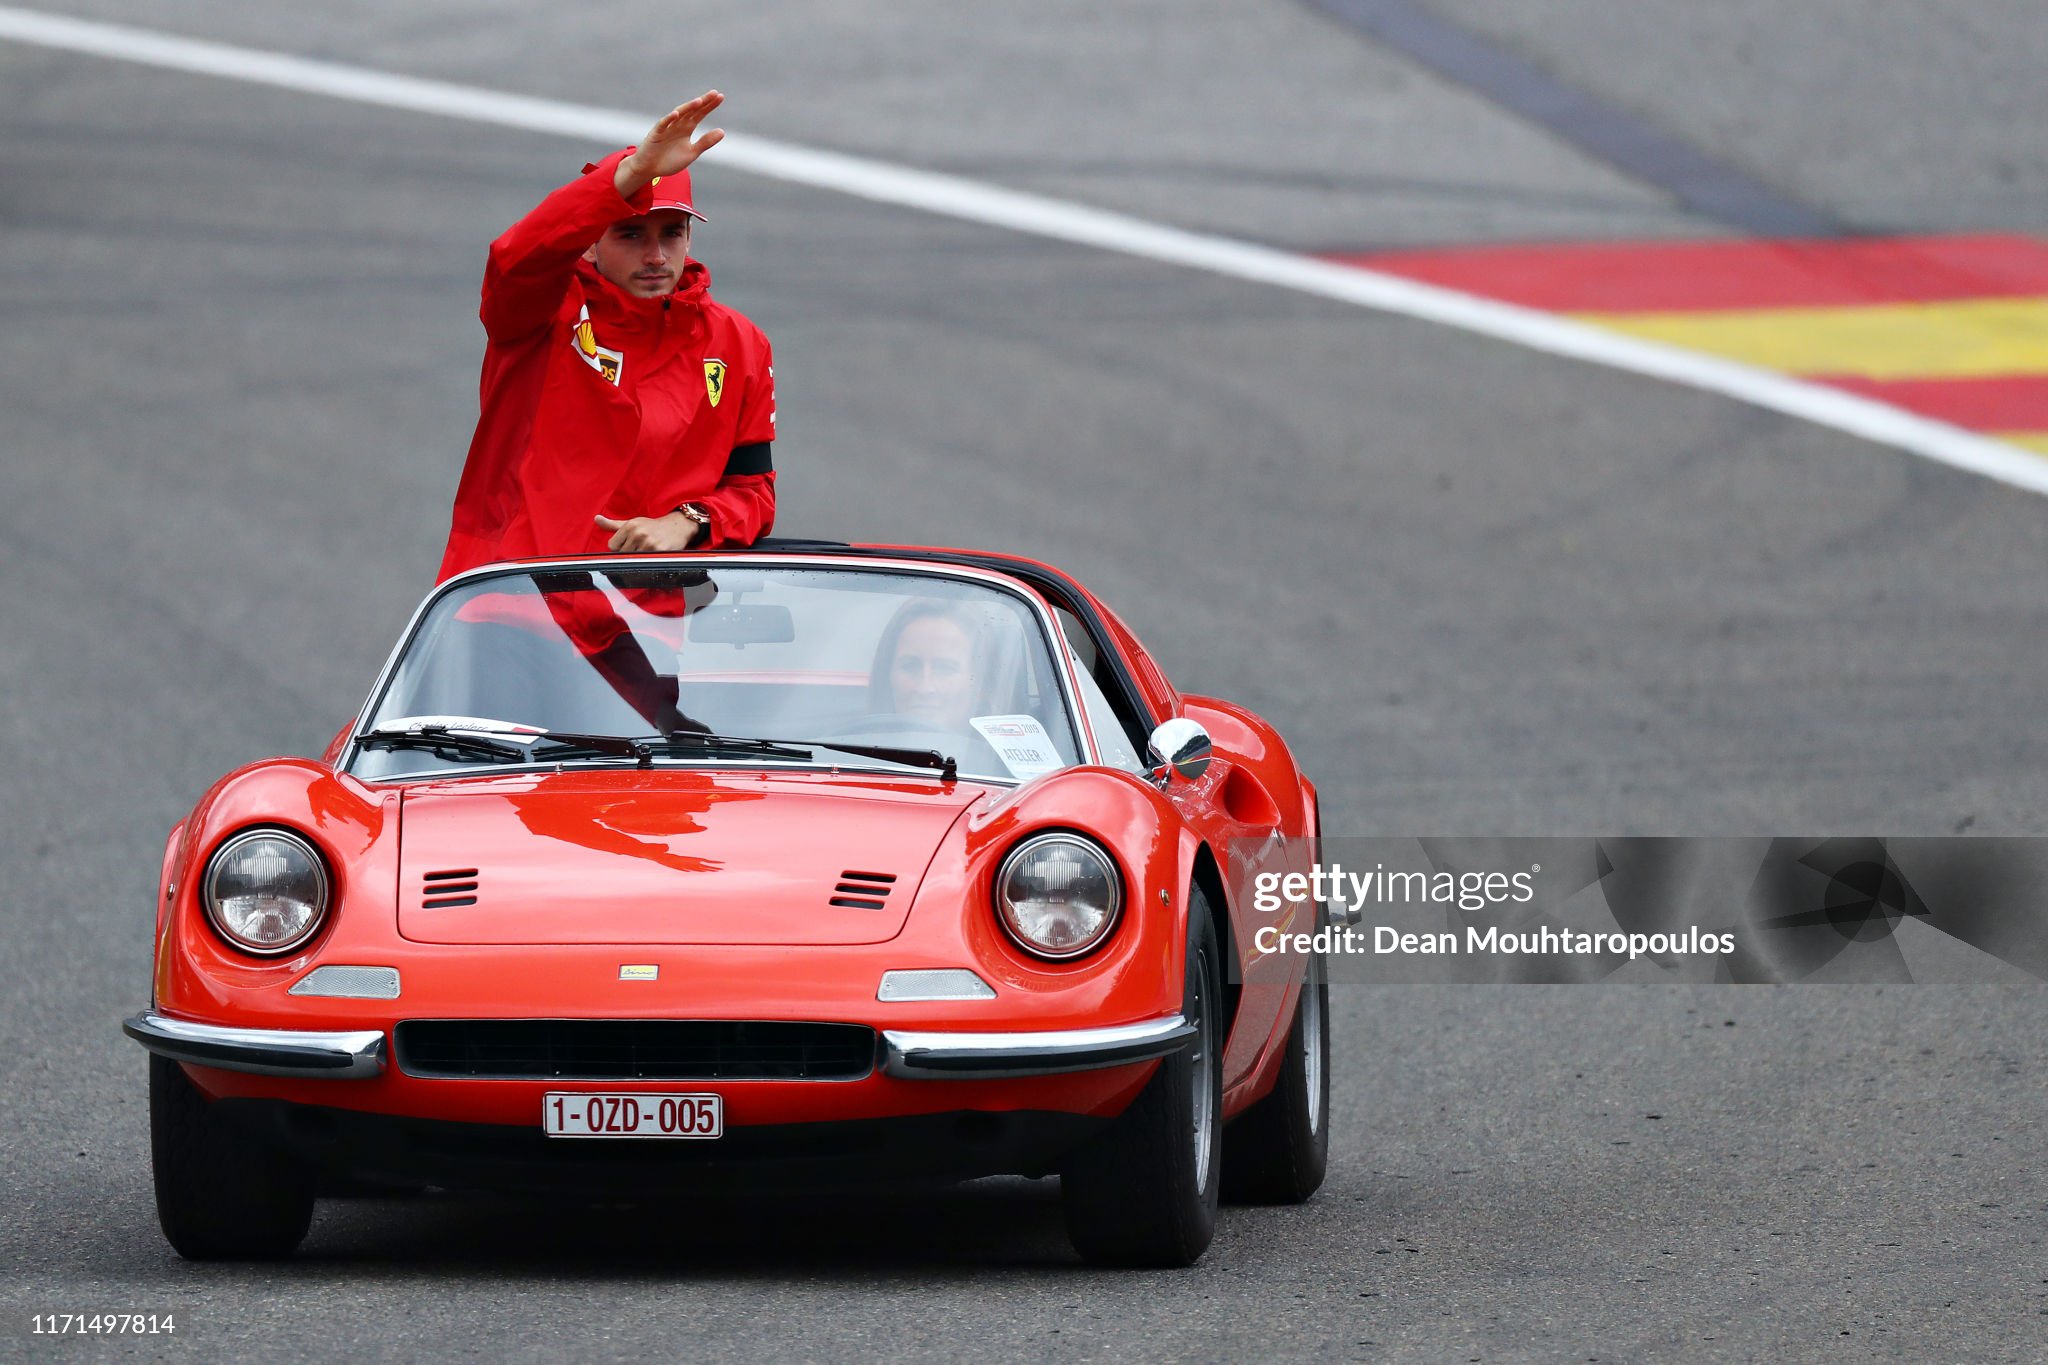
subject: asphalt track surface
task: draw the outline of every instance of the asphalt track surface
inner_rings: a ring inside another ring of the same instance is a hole
[[[176,1312],[178,1336],[71,1349],[218,1358],[786,1358],[2040,1359],[2048,1347],[2041,1134],[2048,1119],[2048,1005],[2037,988],[1338,989],[1331,1179],[1306,1208],[1227,1211],[1201,1265],[1170,1275],[1088,1271],[1066,1249],[1052,1181],[763,1206],[550,1208],[436,1199],[326,1204],[299,1259],[268,1270],[183,1264],[157,1234],[148,1186],[143,1057],[114,1027],[144,997],[153,878],[164,832],[219,773],[262,754],[315,751],[354,705],[433,570],[473,412],[482,244],[596,148],[0,44],[0,355],[0,895],[0,1358],[55,1355],[35,1312]],[[1332,833],[2043,833],[2043,500],[1730,402],[1336,304],[720,172],[699,171],[718,294],[762,322],[778,346],[784,532],[1020,549],[1066,566],[1119,606],[1181,684],[1265,711],[1308,758]],[[178,32],[533,94],[653,110],[716,83],[733,126],[1310,250],[1469,241],[1719,235],[1727,230],[1305,4],[835,6],[821,3],[712,8],[617,4],[530,17],[497,6],[179,7]],[[1522,5],[1430,0],[1429,8],[1858,230],[2048,230],[2041,15],[2018,0],[1939,17],[1919,6],[1571,0],[1539,27]],[[69,12],[154,25],[155,7],[99,2]]]

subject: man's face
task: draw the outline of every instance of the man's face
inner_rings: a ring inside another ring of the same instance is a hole
[[[678,209],[665,209],[615,222],[584,255],[606,279],[637,297],[658,298],[675,290],[683,274],[691,238],[691,217]]]

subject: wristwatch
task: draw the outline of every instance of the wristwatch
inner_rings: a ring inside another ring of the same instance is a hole
[[[710,535],[712,520],[710,514],[700,503],[687,503],[679,506],[675,510],[702,528],[703,534],[707,539]]]

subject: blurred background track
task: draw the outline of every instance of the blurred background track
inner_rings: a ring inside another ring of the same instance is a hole
[[[1339,256],[1341,262],[1570,316],[1614,332],[1800,376],[2000,438],[2027,450],[2048,453],[2048,238],[2003,234],[1944,237],[1677,243],[1606,243],[1480,248]]]

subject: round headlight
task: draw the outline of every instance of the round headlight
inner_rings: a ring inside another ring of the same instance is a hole
[[[1113,862],[1099,846],[1076,835],[1055,833],[1037,836],[1022,843],[1005,858],[995,883],[997,913],[1013,938],[1027,953],[1058,961],[1083,955],[1099,945],[1115,926],[1122,896],[1121,879]]]
[[[202,898],[215,928],[235,947],[261,956],[286,953],[307,941],[318,929],[328,909],[329,881],[322,859],[305,839],[280,829],[248,831],[227,841],[212,856],[202,886]]]

